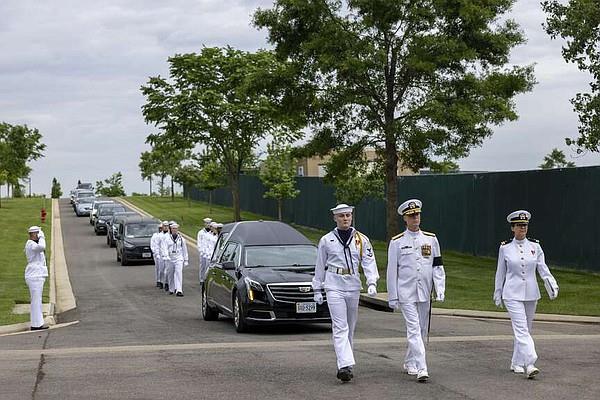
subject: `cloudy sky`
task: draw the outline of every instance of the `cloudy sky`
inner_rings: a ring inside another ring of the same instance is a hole
[[[58,0],[43,2],[32,0],[1,0],[0,8],[0,121],[16,124],[25,124],[39,129],[47,146],[45,157],[33,164],[32,187],[34,193],[49,193],[52,176],[58,178],[65,193],[80,179],[92,182],[103,179],[117,171],[123,171],[126,192],[149,190],[147,182],[142,182],[138,166],[140,152],[148,149],[143,140],[154,129],[144,123],[140,109],[144,101],[139,89],[151,75],[167,75],[166,59],[172,54],[198,51],[202,45],[217,46],[229,45],[246,50],[266,47],[265,34],[249,26],[250,16],[257,7],[270,7],[270,0],[154,0],[102,1]],[[550,40],[541,27],[544,17],[536,0],[518,0],[511,16],[520,23],[528,38],[528,44],[514,50],[512,60],[516,64],[535,64],[538,83],[532,92],[517,98],[520,120],[496,128],[494,136],[467,158],[459,161],[462,170],[511,170],[534,169],[554,146],[565,150],[568,158],[576,156],[564,144],[563,138],[576,134],[577,119],[568,100],[577,92],[586,90],[588,77],[573,66],[565,64],[560,55],[561,42]],[[595,153],[572,159],[579,166],[600,164],[600,156]]]

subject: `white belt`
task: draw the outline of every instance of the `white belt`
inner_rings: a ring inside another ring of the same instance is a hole
[[[328,266],[328,267],[327,271],[331,272],[335,274],[342,275],[350,275],[353,273],[348,269],[332,266]]]

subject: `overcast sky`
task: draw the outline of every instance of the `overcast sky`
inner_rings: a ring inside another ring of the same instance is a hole
[[[148,192],[148,183],[142,181],[138,166],[140,153],[148,148],[143,141],[154,129],[144,123],[140,109],[144,101],[139,89],[151,75],[167,76],[167,58],[172,54],[198,51],[203,46],[233,46],[247,51],[266,47],[265,34],[249,26],[250,16],[258,6],[269,7],[273,2],[266,0],[171,0],[167,2],[154,0],[102,1],[58,0],[47,2],[31,0],[1,0],[0,6],[0,120],[12,124],[25,124],[39,129],[47,146],[44,158],[33,163],[32,186],[34,193],[49,193],[52,176],[58,178],[66,195],[79,179],[92,182],[106,178],[116,171],[123,171],[126,192]],[[535,169],[554,146],[565,150],[568,158],[576,156],[564,144],[564,137],[576,135],[577,119],[569,102],[576,92],[586,90],[589,77],[563,61],[560,54],[561,42],[550,40],[541,27],[544,17],[536,0],[518,0],[511,16],[518,21],[528,37],[528,43],[514,50],[512,60],[516,64],[536,63],[536,77],[539,82],[532,92],[517,98],[519,120],[497,128],[493,137],[458,163],[462,170],[512,170]],[[572,159],[579,166],[600,164],[600,156],[595,153]]]

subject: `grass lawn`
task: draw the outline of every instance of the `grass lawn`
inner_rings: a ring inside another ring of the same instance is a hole
[[[478,257],[451,251],[445,251],[441,242],[446,276],[446,302],[436,303],[436,307],[494,311],[497,310],[492,300],[497,259],[489,257]],[[538,312],[547,313],[600,316],[600,274],[575,271],[550,265],[551,271],[559,283],[560,291],[558,299],[550,301],[547,296],[543,285],[540,280],[540,290],[543,296],[538,305]],[[129,201],[160,219],[175,220],[180,224],[183,232],[195,238],[197,232],[202,225],[202,219],[207,216],[218,222],[227,223],[233,220],[231,207],[213,206],[211,211],[207,203],[191,201],[191,205],[181,198],[176,198],[173,203],[170,198],[150,197],[126,197]],[[382,292],[386,291],[387,242],[375,241],[373,244],[380,275],[378,291]],[[325,232],[307,227],[295,226],[316,244]],[[271,218],[242,211],[242,219],[246,220]]]
[[[40,212],[43,202],[41,198],[25,198],[21,199],[2,199],[2,204],[0,210],[0,254],[2,254],[2,261],[0,265],[0,325],[29,321],[29,314],[21,315],[12,315],[12,310],[15,304],[30,302],[28,287],[25,282],[24,273],[26,262],[24,247],[28,237],[27,228],[33,225],[40,225]],[[51,200],[46,198],[45,203],[47,214],[46,223],[41,226],[46,236],[47,247],[46,256],[49,264],[50,254],[50,244],[52,213]],[[47,304],[49,289],[48,280],[45,281],[43,302]]]

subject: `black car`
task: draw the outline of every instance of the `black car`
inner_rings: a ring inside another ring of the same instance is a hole
[[[123,205],[116,203],[105,203],[98,206],[98,207],[94,224],[94,230],[97,235],[105,235],[107,232],[107,228],[106,223],[109,218],[111,218],[114,213],[118,212],[122,212],[127,211]]]
[[[314,273],[317,249],[305,236],[287,224],[273,221],[244,221],[225,225],[219,236],[202,291],[202,315],[205,320],[216,320],[220,312],[233,318],[235,327],[238,332],[247,331],[251,325],[281,323],[331,323],[327,302],[319,305],[314,302],[311,283]]]
[[[120,261],[123,266],[127,265],[133,261],[139,261],[154,262],[153,255],[150,246],[150,241],[153,234],[157,231],[160,221],[151,218],[138,215],[139,216],[127,216],[119,220],[119,227],[116,236],[116,257],[118,262]]]
[[[125,211],[123,212],[117,212],[113,214],[110,218],[106,220],[107,232],[106,237],[107,235],[107,245],[112,248],[116,246],[116,234],[118,230],[119,225],[123,218],[128,216],[139,215],[137,212],[131,211]]]

